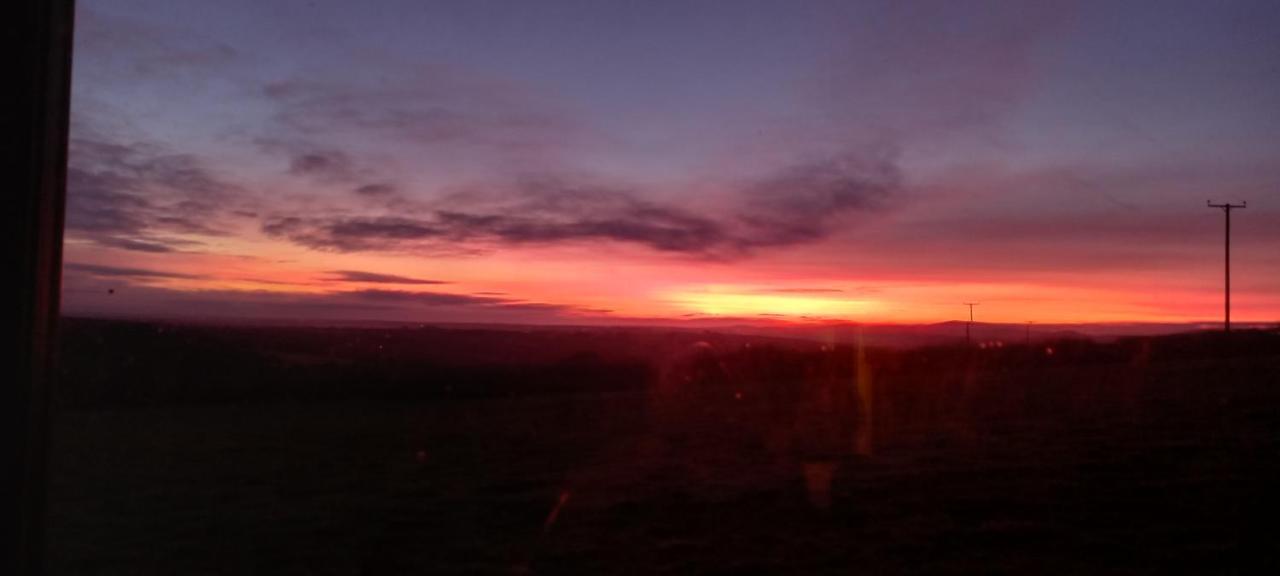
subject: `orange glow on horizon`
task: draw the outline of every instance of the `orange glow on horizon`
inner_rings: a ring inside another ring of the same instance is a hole
[[[704,291],[676,292],[665,298],[680,307],[693,313],[710,316],[730,316],[734,317],[753,316],[776,317],[791,319],[817,318],[822,319],[850,319],[864,318],[870,313],[876,313],[881,307],[874,301],[810,295],[778,294],[762,294],[716,287],[711,287]]]
[[[761,261],[745,266],[654,258],[617,259],[573,251],[510,251],[469,258],[317,252],[261,240],[236,243],[244,252],[192,252],[180,254],[138,254],[69,241],[66,262],[156,272],[131,278],[99,276],[96,285],[117,287],[115,298],[103,301],[77,288],[73,279],[67,299],[103,306],[120,306],[128,284],[181,294],[214,294],[232,300],[263,295],[309,297],[358,296],[362,292],[399,292],[476,298],[475,310],[489,313],[526,306],[518,322],[657,324],[720,320],[771,323],[853,322],[883,324],[921,324],[968,319],[962,301],[982,302],[975,312],[977,322],[1024,323],[1214,322],[1221,311],[1216,279],[1132,273],[1126,275],[1041,277],[1027,282],[995,277],[983,282],[958,281],[944,276],[928,278],[895,277],[882,270],[879,278],[830,275],[829,271]],[[1254,290],[1236,290],[1232,315],[1241,322],[1274,320],[1275,296]],[[441,317],[442,308],[385,298],[376,302],[381,305],[402,305],[406,321],[428,322]],[[413,281],[365,281],[340,277],[343,269]],[[1160,294],[1152,294],[1148,286],[1161,286]],[[541,316],[530,307],[544,306]]]

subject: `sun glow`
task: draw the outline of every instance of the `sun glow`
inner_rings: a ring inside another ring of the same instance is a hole
[[[668,300],[691,313],[715,316],[754,316],[777,317],[788,319],[857,319],[874,312],[879,308],[878,304],[868,300],[843,298],[836,296],[752,293],[747,291],[717,288],[710,288],[700,291],[679,292],[669,296]]]

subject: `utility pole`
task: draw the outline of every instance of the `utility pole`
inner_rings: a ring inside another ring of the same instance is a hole
[[[966,326],[966,345],[971,347],[971,329],[974,319],[973,311],[973,307],[979,303],[962,303],[969,307],[969,320]]]
[[[1218,208],[1222,210],[1225,216],[1224,271],[1224,332],[1229,334],[1230,330],[1230,217],[1232,209],[1242,209],[1247,207],[1247,202],[1242,202],[1238,204],[1224,203],[1226,204],[1215,204],[1207,200],[1207,206],[1213,208]]]

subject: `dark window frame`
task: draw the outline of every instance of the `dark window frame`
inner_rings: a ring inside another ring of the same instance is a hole
[[[71,60],[75,0],[11,0],[5,3],[0,21],[5,45],[7,86],[3,92],[5,100],[0,118],[1,160],[9,191],[3,214],[5,274],[13,291],[4,324],[10,335],[4,368],[10,375],[3,384],[6,430],[4,437],[5,514],[10,532],[0,573],[17,574],[43,574],[45,506],[50,394],[59,310],[66,167],[70,108]]]

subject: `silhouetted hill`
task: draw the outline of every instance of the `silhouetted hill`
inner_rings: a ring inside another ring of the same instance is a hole
[[[942,335],[958,326],[951,324],[880,330],[876,327],[842,326],[823,332],[797,329],[772,332],[768,335],[654,328],[509,328],[246,326],[67,319],[62,328],[60,399],[69,403],[183,401],[316,401],[339,398],[416,399],[463,395],[520,394],[641,388],[691,357],[729,358],[766,350],[815,363],[829,356],[842,359],[846,376],[857,345],[865,345],[864,355],[874,366],[935,362],[944,357],[955,363],[978,353],[985,366],[1016,366],[1031,363],[1070,364],[1178,360],[1213,357],[1225,351],[1222,335],[1210,332],[1153,337],[1126,337],[1109,344],[1091,341],[1069,332],[1041,336],[1029,350],[1015,338],[999,339],[995,326],[987,326],[971,351]],[[1231,352],[1241,356],[1274,354],[1280,346],[1275,332],[1241,330],[1232,334]],[[757,370],[772,371],[780,367],[757,365]],[[906,341],[919,348],[904,349]]]

